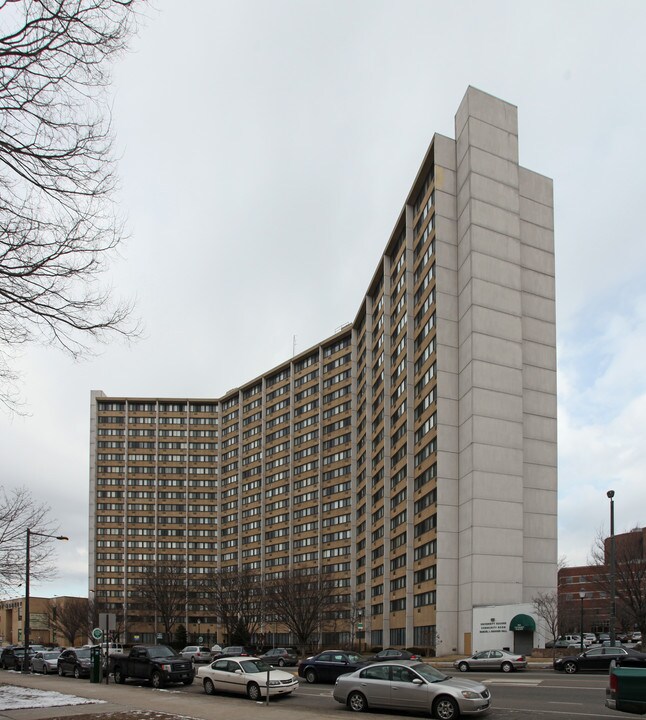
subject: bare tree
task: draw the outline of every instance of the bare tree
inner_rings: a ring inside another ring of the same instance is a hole
[[[30,1],[0,0],[0,313],[0,402],[15,410],[17,406],[16,382],[19,376],[12,366],[17,346],[34,341],[56,346],[76,357],[89,353],[89,340],[100,340],[116,332],[130,337],[138,332],[130,322],[132,306],[124,302],[111,303],[111,292],[97,283],[111,252],[118,247],[124,233],[112,200],[116,182],[106,90],[110,80],[110,58],[124,50],[133,26],[135,0],[48,0]]]
[[[81,640],[85,641],[89,635],[90,629],[90,618],[88,600],[84,598],[68,597],[48,601],[47,615],[50,628],[65,637],[70,647],[74,645],[77,637]]]
[[[14,488],[7,490],[0,484],[0,592],[14,591],[25,582],[26,558],[26,541],[27,529],[48,535],[57,535],[57,528],[49,517],[50,509],[48,505],[37,502],[27,488]],[[51,579],[56,574],[52,558],[52,538],[32,534],[30,540],[30,578],[40,580]]]
[[[259,630],[262,616],[261,605],[262,596],[257,574],[236,569],[223,569],[210,576],[206,581],[213,611],[219,618],[229,643],[248,644],[252,638]]]
[[[267,584],[265,591],[268,611],[278,617],[283,624],[294,634],[301,649],[305,650],[311,638],[321,626],[324,615],[328,613],[333,604],[331,588],[329,583],[320,573],[310,574],[302,574],[297,571],[291,571],[280,578]]]
[[[184,618],[187,602],[187,575],[185,569],[176,565],[157,565],[148,567],[142,575],[142,582],[138,587],[141,599],[147,607],[151,609],[159,619],[163,625],[167,642],[170,642],[174,626]]]
[[[560,610],[560,606],[558,594],[555,590],[551,592],[539,592],[537,596],[533,599],[533,603],[536,614],[543,620],[553,642],[552,649],[554,659],[556,656],[556,640],[559,634]]]
[[[644,545],[644,534],[641,528],[615,537],[615,586],[617,605],[617,618],[623,618],[623,623],[627,622],[637,626],[644,637],[646,633],[646,549]],[[591,554],[592,564],[603,567],[605,571],[597,574],[594,579],[596,586],[609,597],[611,597],[611,581],[609,552],[606,545],[609,541],[600,530],[597,534]]]

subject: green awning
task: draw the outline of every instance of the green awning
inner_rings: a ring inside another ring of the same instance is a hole
[[[531,616],[524,614],[519,614],[514,616],[510,623],[509,629],[513,631],[535,631],[536,627],[535,620]]]

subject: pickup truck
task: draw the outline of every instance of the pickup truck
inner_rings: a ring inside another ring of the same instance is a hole
[[[134,645],[128,654],[118,653],[109,656],[109,670],[114,676],[115,682],[122,684],[129,678],[150,681],[155,688],[161,688],[170,683],[182,683],[186,685],[192,684],[194,679],[194,670],[190,660],[177,655],[172,649],[164,645]]]
[[[646,667],[610,667],[609,686],[606,691],[606,706],[614,710],[640,715],[646,715]]]

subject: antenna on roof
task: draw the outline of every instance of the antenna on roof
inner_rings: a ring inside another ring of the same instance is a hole
[[[295,356],[296,352],[296,336],[294,333],[293,338],[293,357]]]

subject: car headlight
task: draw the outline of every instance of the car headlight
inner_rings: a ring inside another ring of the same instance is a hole
[[[469,699],[478,699],[481,697],[479,693],[472,691],[467,690],[463,690],[461,694],[464,698]]]
[[[270,686],[277,686],[281,684],[279,680],[270,680],[269,683]]]

